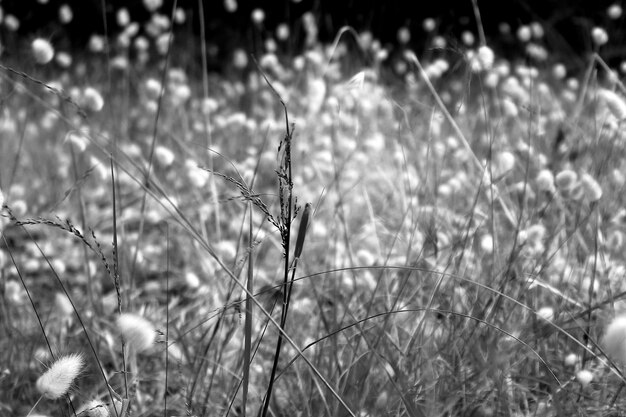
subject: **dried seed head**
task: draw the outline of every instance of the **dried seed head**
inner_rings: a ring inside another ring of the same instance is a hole
[[[294,257],[299,258],[302,252],[306,233],[312,212],[310,203],[306,203],[302,216],[299,228],[297,237]]]
[[[143,317],[136,314],[128,313],[123,313],[117,319],[117,325],[121,334],[126,342],[134,351],[139,352],[149,349],[153,344],[156,336],[156,332],[153,324]]]
[[[84,360],[81,354],[73,354],[59,358],[52,366],[41,376],[37,379],[36,386],[39,392],[46,398],[54,400],[59,398],[66,394],[84,366]]]

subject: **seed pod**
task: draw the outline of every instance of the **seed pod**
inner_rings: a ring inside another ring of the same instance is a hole
[[[295,252],[294,254],[295,258],[299,258],[302,252],[306,233],[311,215],[311,203],[306,203],[302,216],[298,232],[296,243]]]

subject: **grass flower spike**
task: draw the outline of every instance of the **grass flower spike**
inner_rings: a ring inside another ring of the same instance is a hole
[[[52,365],[43,375],[39,377],[36,383],[36,387],[43,397],[53,400],[58,399],[67,393],[74,381],[81,372],[84,366],[84,360],[81,354],[72,354],[67,356],[62,357],[52,364]]]
[[[143,317],[136,314],[128,313],[124,313],[117,318],[117,325],[119,330],[127,344],[136,352],[144,351],[150,348],[153,344],[155,340],[156,334],[153,324]]]

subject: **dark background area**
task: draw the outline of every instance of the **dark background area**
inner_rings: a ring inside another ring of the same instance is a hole
[[[450,39],[459,39],[460,32],[467,30],[477,33],[471,0],[456,1],[448,0],[426,1],[386,0],[303,0],[297,3],[291,0],[238,1],[238,10],[232,14],[225,10],[223,0],[205,0],[203,5],[208,42],[218,46],[222,54],[237,46],[258,47],[258,40],[273,34],[277,24],[285,22],[291,24],[292,34],[289,45],[293,52],[301,48],[303,40],[301,15],[311,11],[317,19],[320,40],[330,42],[342,26],[349,25],[359,31],[368,30],[385,45],[394,46],[398,28],[404,26],[410,28],[412,34],[411,45],[418,52],[422,50],[428,37],[422,28],[423,18],[432,17],[437,21],[436,33]],[[565,60],[578,58],[593,50],[589,34],[593,26],[602,26],[609,32],[610,42],[602,50],[603,57],[610,61],[620,60],[626,56],[624,43],[625,19],[609,20],[606,11],[616,1],[514,0],[478,0],[483,24],[489,44],[507,58],[523,53],[523,48],[516,47],[515,31],[520,25],[535,21],[543,25],[546,35],[543,42],[556,59]],[[33,0],[6,0],[1,3],[5,14],[13,14],[21,21],[19,36],[43,36],[55,42],[61,40],[74,49],[83,48],[92,33],[105,33],[104,16],[107,23],[107,32],[112,35],[119,31],[115,18],[115,10],[125,6],[129,11],[133,21],[144,22],[150,17],[141,0],[51,0],[45,5]],[[177,5],[187,11],[187,22],[176,30],[195,37],[199,32],[199,9],[197,0],[180,0]],[[75,14],[71,23],[62,26],[58,21],[58,9],[61,4],[70,4]],[[264,9],[266,17],[262,27],[256,27],[251,23],[250,14],[256,8]],[[165,0],[159,12],[170,15],[173,0]],[[511,35],[503,35],[498,28],[503,21],[513,29]]]

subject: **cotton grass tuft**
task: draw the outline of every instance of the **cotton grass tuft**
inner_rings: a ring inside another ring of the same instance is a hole
[[[36,387],[43,397],[53,400],[55,400],[66,394],[74,381],[81,372],[84,366],[84,360],[81,354],[70,354],[70,355],[59,358],[43,375],[39,377],[36,383]]]
[[[582,369],[576,373],[576,378],[583,388],[589,385],[593,379],[593,374],[591,371]]]
[[[31,47],[32,51],[35,61],[39,64],[44,65],[48,63],[53,59],[54,55],[54,49],[49,41],[42,38],[37,38],[32,42]]]
[[[156,331],[152,323],[140,315],[129,313],[123,313],[117,319],[117,323],[118,329],[127,344],[136,352],[141,352],[149,349],[154,343],[156,335]]]
[[[600,102],[604,104],[608,108],[611,113],[616,119],[621,120],[626,119],[626,101],[619,95],[615,92],[607,89],[599,89],[597,92],[597,96]]]

